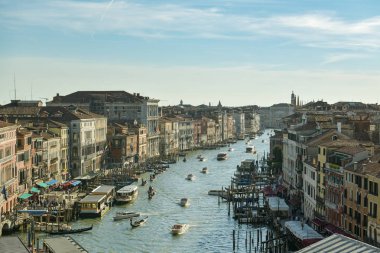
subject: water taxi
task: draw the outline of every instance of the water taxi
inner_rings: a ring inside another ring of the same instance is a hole
[[[209,168],[205,167],[203,169],[202,167],[201,173],[207,174],[208,173],[208,169]]]
[[[200,159],[198,160],[202,162],[207,160],[207,158],[206,157],[205,157],[198,158]]]
[[[130,186],[125,186],[117,191],[116,194],[116,202],[118,203],[122,203],[122,204],[131,202],[133,201],[137,198],[138,194],[138,187],[134,185],[128,185]]]
[[[246,153],[251,153],[255,154],[256,152],[255,147],[253,146],[247,146],[246,149]]]
[[[183,198],[181,199],[179,204],[181,205],[179,206],[186,207],[190,206],[190,202],[188,198]]]
[[[234,151],[234,148],[231,147],[227,150],[230,152]]]
[[[218,152],[217,159],[219,161],[228,159],[227,158],[227,153],[223,152],[219,153]]]
[[[176,224],[172,226],[171,231],[173,235],[180,235],[185,233],[189,229],[189,225],[187,224]]]

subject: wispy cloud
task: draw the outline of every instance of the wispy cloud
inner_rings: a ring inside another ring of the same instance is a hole
[[[325,61],[322,62],[322,65],[336,63],[349,60],[360,59],[370,58],[370,56],[365,54],[333,54],[335,55],[330,55],[326,57]]]
[[[328,13],[310,13],[294,15],[283,15],[269,16],[241,14],[229,12],[228,8],[218,7],[203,8],[170,4],[144,4],[127,1],[111,1],[101,2],[57,1],[38,2],[38,4],[26,4],[16,9],[4,8],[0,11],[0,26],[36,26],[59,30],[68,30],[92,34],[115,34],[123,36],[130,36],[148,38],[191,38],[251,40],[269,36],[288,39],[307,47],[336,48],[368,50],[378,50],[380,46],[380,16],[369,17],[365,19],[353,21],[344,19]]]

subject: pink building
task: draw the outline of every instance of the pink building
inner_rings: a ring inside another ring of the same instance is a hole
[[[17,127],[16,125],[0,121],[0,188],[1,192],[0,197],[0,218],[2,221],[3,214],[7,213],[13,209],[17,203],[18,182],[18,178],[16,166],[16,148],[17,138],[16,133]]]

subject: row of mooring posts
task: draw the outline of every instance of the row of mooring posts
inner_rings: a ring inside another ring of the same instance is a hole
[[[233,248],[233,252],[244,252],[251,253],[284,253],[288,252],[287,238],[286,235],[282,235],[276,238],[272,231],[268,230],[265,228],[260,228],[254,230],[242,232],[242,235],[240,230],[233,230],[232,232]],[[245,247],[243,250],[240,248],[241,240],[241,235],[243,238]]]

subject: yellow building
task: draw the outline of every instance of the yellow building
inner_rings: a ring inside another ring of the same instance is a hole
[[[376,245],[380,245],[380,198],[379,194],[380,176],[380,163],[376,162],[372,163],[368,163],[367,165],[364,165],[364,170],[368,177],[368,224],[367,231],[368,229],[367,235],[368,239]]]
[[[365,241],[367,235],[368,217],[369,217],[368,210],[369,203],[368,198],[368,194],[369,184],[368,177],[364,170],[366,166],[365,164],[363,167],[363,163],[355,163],[351,166],[347,167],[344,171],[344,185],[343,204],[343,208],[342,225],[346,231],[354,236],[359,240]]]

